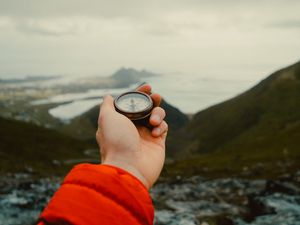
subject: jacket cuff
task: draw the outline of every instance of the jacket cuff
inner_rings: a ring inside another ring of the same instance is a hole
[[[139,221],[143,224],[152,224],[154,217],[154,210],[151,198],[148,191],[141,181],[134,176],[128,172],[115,166],[94,164],[80,164],[75,166],[71,171],[66,177],[62,185],[67,184],[75,184],[86,187],[90,188],[111,199],[121,206],[125,208]]]

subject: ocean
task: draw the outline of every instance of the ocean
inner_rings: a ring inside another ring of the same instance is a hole
[[[152,87],[154,92],[161,94],[166,101],[186,114],[194,114],[206,108],[236,96],[255,85],[258,81],[257,79],[249,77],[240,79],[229,77],[221,78],[210,77],[176,74],[165,74],[144,78],[143,82],[149,83]],[[61,103],[60,105],[50,109],[49,112],[51,115],[64,121],[68,121],[82,114],[102,102],[102,97],[107,94],[110,94],[115,96],[124,92],[134,89],[138,84],[134,84],[127,88],[101,89],[91,89],[85,92],[79,93],[67,93],[32,102],[30,104]],[[55,85],[58,81],[50,81]],[[61,80],[66,78],[57,78]]]
[[[161,94],[165,100],[174,106],[180,109],[183,113],[193,114],[208,107],[229,99],[243,92],[248,89],[254,85],[258,82],[256,79],[250,79],[224,78],[220,79],[214,78],[189,75],[185,76],[181,74],[174,74],[170,75],[164,75],[147,78],[146,82],[152,85],[153,91]]]

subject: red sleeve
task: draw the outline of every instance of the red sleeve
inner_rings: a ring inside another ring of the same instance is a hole
[[[132,175],[125,171],[115,167],[104,165],[80,164],[73,169],[66,177],[61,187],[55,194],[41,215],[39,221],[39,225],[53,224],[92,225],[100,224],[103,225],[147,225],[153,224],[154,210],[151,199],[147,190],[141,182]]]

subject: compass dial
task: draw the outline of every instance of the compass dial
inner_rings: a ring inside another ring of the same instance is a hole
[[[115,107],[117,110],[119,112],[131,119],[136,119],[143,118],[149,115],[153,107],[153,102],[150,96],[146,94],[141,92],[134,91],[132,92],[128,92],[121,95],[115,99]]]

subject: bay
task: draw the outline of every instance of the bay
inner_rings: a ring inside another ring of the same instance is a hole
[[[154,92],[160,93],[165,100],[183,112],[189,114],[193,114],[208,107],[226,100],[239,94],[246,90],[255,84],[258,81],[254,79],[238,79],[230,78],[216,79],[212,77],[190,76],[185,76],[181,74],[165,74],[146,78],[142,78],[144,82],[149,83],[152,87]],[[69,103],[58,106],[49,110],[51,115],[64,121],[70,120],[77,116],[78,116],[100,103],[101,97],[105,94],[117,95],[122,93],[122,92],[131,90],[138,85],[136,83],[128,88],[101,89],[97,90],[89,90],[88,92],[80,93],[69,93],[62,95],[52,97],[49,99],[33,102],[33,104],[47,103],[62,103],[65,101],[70,101]]]

